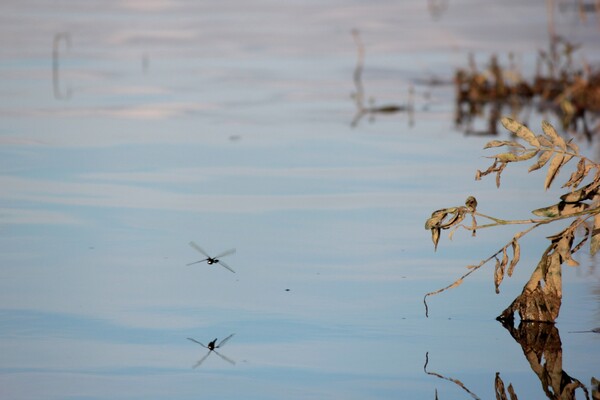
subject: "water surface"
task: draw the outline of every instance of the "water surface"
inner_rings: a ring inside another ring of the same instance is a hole
[[[522,398],[544,398],[543,388],[518,343],[494,318],[519,293],[553,229],[527,239],[520,266],[496,296],[490,269],[482,269],[461,287],[430,299],[430,318],[424,318],[423,294],[446,285],[465,271],[463,267],[487,257],[512,237],[514,230],[481,231],[477,238],[458,232],[451,243],[445,235],[436,253],[422,224],[434,209],[462,204],[468,195],[476,195],[483,213],[521,219],[530,209],[549,205],[561,190],[543,191],[540,175],[528,176],[517,167],[505,172],[503,188],[497,191],[492,180],[474,182],[475,169],[488,167],[481,148],[490,138],[466,136],[453,125],[453,86],[426,86],[432,78],[450,82],[455,68],[466,66],[469,52],[485,65],[490,54],[514,52],[524,71],[532,71],[537,50],[548,46],[547,11],[544,3],[452,1],[441,14],[430,13],[424,1],[241,2],[97,1],[5,1],[0,18],[0,186],[0,395],[13,399],[179,399],[436,398],[472,398],[470,394],[448,379],[458,379],[478,398],[493,398],[496,374]],[[591,376],[600,376],[600,335],[568,333],[600,326],[599,283],[596,261],[583,253],[579,269],[565,269],[564,303],[559,322],[563,370],[589,387]],[[365,94],[379,104],[404,104],[413,86],[415,106],[414,124],[405,113],[364,117],[354,127],[353,74],[358,56],[351,31],[358,28],[366,50],[363,77]],[[575,12],[555,12],[556,31],[583,45],[580,56],[592,63],[600,58],[599,32],[595,14],[582,23]],[[237,274],[216,266],[186,264],[202,258],[187,244],[192,239],[214,254],[235,246],[237,253],[225,259]],[[219,352],[236,362],[234,366],[213,354],[194,369],[207,350],[185,338],[207,342],[236,333]],[[530,123],[537,127],[543,116],[532,114]]]

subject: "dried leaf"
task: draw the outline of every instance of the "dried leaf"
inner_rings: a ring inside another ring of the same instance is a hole
[[[541,146],[545,147],[552,148],[554,147],[552,143],[546,136],[542,135],[538,135],[537,138],[541,145]]]
[[[573,254],[580,250],[588,239],[589,239],[590,234],[590,230],[588,226],[584,225],[585,233],[582,240],[575,246],[573,248],[571,251],[571,254]]]
[[[468,209],[472,212],[476,211],[477,205],[478,203],[475,197],[474,196],[470,196],[465,200],[465,204]]]
[[[546,121],[542,121],[542,128],[544,132],[547,136],[551,138],[552,143],[560,148],[564,151],[568,150],[567,149],[566,143],[564,139],[559,135],[558,134],[552,125]]]
[[[493,140],[489,142],[484,146],[484,149],[492,148],[494,147],[509,146],[516,147],[524,149],[525,147],[519,143],[514,141],[509,141]]]
[[[583,211],[589,207],[589,205],[585,203],[567,203],[562,201],[554,205],[542,208],[537,209],[532,211],[534,215],[542,217],[552,218],[560,216],[565,216],[577,213]]]
[[[456,281],[446,289],[451,289],[456,287],[460,285],[461,283],[462,285],[463,279],[461,278]]]
[[[568,266],[575,267],[579,266],[580,264],[576,261],[570,257],[566,259],[565,262]]]
[[[561,166],[565,155],[557,154],[552,158],[547,174],[544,185],[544,188],[547,190],[551,185],[553,181],[559,172]]]
[[[572,173],[568,182],[563,185],[563,187],[573,187],[573,188],[577,187],[580,183],[585,177],[589,171],[586,168],[585,159],[583,158],[578,162],[576,171]]]
[[[573,203],[591,199],[597,195],[600,188],[600,179],[599,181],[595,181],[575,191],[565,194],[560,197],[562,201],[569,203]]]
[[[591,235],[590,248],[590,252],[592,256],[596,254],[596,253],[600,248],[600,214],[598,214],[594,216],[594,223]]]
[[[513,239],[512,243],[513,257],[513,258],[509,266],[507,273],[509,277],[512,276],[515,267],[519,261],[520,259],[520,245],[516,239]]]
[[[504,276],[504,271],[501,264],[500,260],[496,259],[496,262],[494,272],[494,278],[495,290],[498,295],[500,293],[499,288]]]
[[[501,174],[507,164],[505,163],[501,163],[501,164],[496,170],[496,185],[498,189],[500,187],[501,179]]]
[[[533,146],[536,147],[540,147],[540,144],[535,134],[524,125],[517,121],[511,118],[507,117],[503,117],[501,120],[502,125],[508,130],[512,132],[519,137],[523,139]]]
[[[537,150],[533,150],[531,151],[525,152],[518,155],[517,157],[517,161],[525,161],[530,159],[537,155],[539,151]]]
[[[567,143],[567,147],[574,153],[577,154],[579,154],[579,146],[571,140]]]
[[[488,158],[494,158],[498,161],[503,163],[512,162],[518,161],[518,158],[516,154],[510,153],[502,153],[495,155]]]
[[[454,233],[457,231],[459,227],[457,227],[453,229],[449,232],[448,236],[449,240],[452,240]]]
[[[528,172],[531,172],[541,168],[544,167],[551,157],[553,153],[553,151],[546,151],[542,152],[536,163],[531,166],[528,170]]]
[[[434,251],[436,251],[439,240],[440,234],[440,229],[438,228],[433,228],[435,229],[431,229],[432,236],[432,240],[434,244]]]

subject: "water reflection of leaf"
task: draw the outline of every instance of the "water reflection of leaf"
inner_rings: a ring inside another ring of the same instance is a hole
[[[495,379],[495,388],[496,400],[507,400],[510,398],[510,400],[518,400],[517,396],[512,385],[513,384],[509,384],[508,389],[508,393],[510,397],[506,397],[506,392],[504,383],[500,377],[500,375],[497,371]]]
[[[539,379],[543,390],[548,399],[557,400],[576,400],[576,389],[581,389],[586,399],[590,399],[588,390],[585,385],[565,372],[562,365],[562,345],[558,329],[554,324],[535,322],[527,322],[522,321],[516,329],[511,323],[502,323],[509,332],[516,342],[520,344],[524,354],[531,368]],[[499,375],[497,375],[496,388],[499,384]],[[501,399],[507,397],[496,397]]]
[[[541,383],[542,389],[547,398],[553,400],[575,400],[578,388],[582,392],[585,399],[590,400],[590,390],[581,382],[564,371],[562,364],[562,345],[558,329],[554,324],[537,322],[526,322],[522,321],[517,328],[506,322],[502,324],[521,347],[526,359]],[[500,376],[500,372],[496,372],[494,383],[494,391],[496,400],[518,400],[517,392],[510,382],[507,387]],[[438,373],[427,370],[429,359],[427,352],[424,368],[425,373],[454,383],[468,393],[473,399],[479,399],[476,394],[470,391],[460,380],[447,377]],[[592,376],[591,381],[591,400],[600,400],[600,381]]]

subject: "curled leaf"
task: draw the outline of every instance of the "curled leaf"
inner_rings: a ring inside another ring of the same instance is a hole
[[[504,271],[502,267],[502,265],[499,259],[496,259],[496,262],[494,272],[494,281],[496,294],[500,294],[499,288],[504,276]]]
[[[511,277],[515,267],[519,261],[520,259],[520,246],[517,240],[515,239],[514,238],[512,242],[513,258],[509,266],[507,273],[510,278],[510,275]]]

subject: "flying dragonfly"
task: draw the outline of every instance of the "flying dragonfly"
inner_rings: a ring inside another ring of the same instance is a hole
[[[205,262],[210,265],[215,264],[219,264],[230,271],[234,273],[236,272],[228,265],[219,259],[231,254],[235,253],[236,249],[231,249],[223,252],[212,258],[209,254],[194,242],[192,241],[188,244],[207,258],[198,261],[187,264],[188,266],[199,263]]]
[[[221,358],[230,364],[235,365],[235,361],[232,360],[218,352],[216,349],[222,347],[230,339],[235,335],[233,333],[227,337],[216,344],[217,338],[210,342],[206,345],[198,341],[193,338],[186,338],[195,343],[199,344],[203,347],[209,350],[192,368],[196,368],[202,364],[206,360],[210,354],[214,352],[216,354]]]

